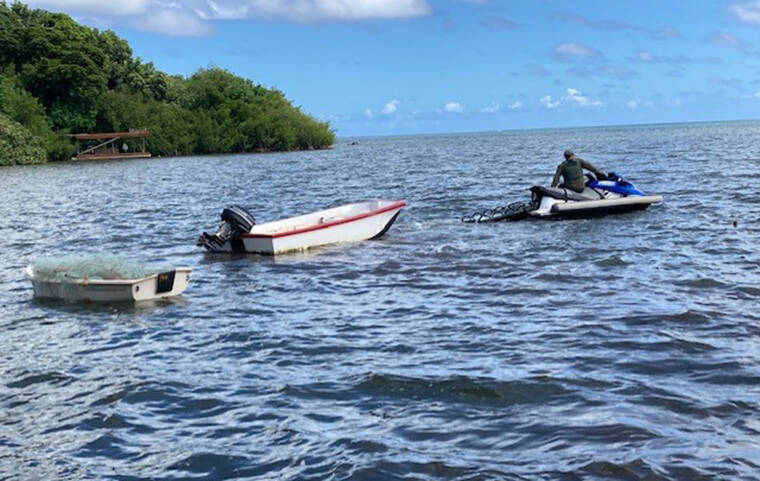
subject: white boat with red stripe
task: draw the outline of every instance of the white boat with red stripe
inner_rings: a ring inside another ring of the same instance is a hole
[[[272,255],[304,250],[314,247],[332,244],[355,242],[377,238],[385,234],[395,221],[401,210],[407,204],[402,200],[372,200],[343,205],[299,216],[256,225],[254,217],[238,205],[229,207],[222,212],[222,222],[215,234],[202,233],[198,240],[198,245],[205,247],[209,252],[250,253]]]

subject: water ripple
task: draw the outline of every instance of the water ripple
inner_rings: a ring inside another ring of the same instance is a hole
[[[361,139],[358,146],[343,141],[327,151],[256,155],[68,163],[5,168],[0,171],[4,248],[0,252],[0,475],[2,479],[63,479],[504,480],[757,479],[760,406],[760,315],[755,307],[760,296],[759,197],[746,183],[759,178],[758,122],[507,132],[496,134]],[[202,254],[193,244],[198,232],[215,227],[221,208],[234,202],[250,208],[261,221],[373,197],[404,198],[409,204],[384,239],[275,258]],[[191,266],[195,274],[186,295],[174,300],[134,305],[91,305],[33,300],[21,269],[36,257],[94,250],[114,251],[146,262]],[[458,221],[463,213],[527,198],[529,185],[548,183],[562,152],[569,144],[600,168],[618,171],[646,191],[665,195],[665,202],[646,211],[592,220],[466,225]],[[520,172],[508,162],[517,152],[528,161]],[[716,161],[743,176],[712,172]],[[673,172],[696,172],[688,182]]]

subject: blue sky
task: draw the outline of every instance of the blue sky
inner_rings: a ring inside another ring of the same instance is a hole
[[[760,0],[629,1],[405,0],[155,0],[33,0],[30,6],[69,13],[81,22],[94,27],[112,29],[129,42],[138,56],[170,74],[188,75],[200,68],[216,65],[280,91],[306,112],[330,122],[341,136],[430,133],[552,127],[760,118]]]

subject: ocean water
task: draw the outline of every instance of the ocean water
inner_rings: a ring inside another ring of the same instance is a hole
[[[643,480],[760,479],[760,121],[360,139],[339,141],[333,150],[294,153],[71,163],[0,169],[0,479],[195,480]],[[247,207],[262,222],[353,201],[380,197],[409,202],[384,239],[277,257],[208,255],[194,245],[199,232],[216,228],[222,208],[233,203]],[[133,305],[93,305],[35,300],[21,269],[38,257],[104,251],[141,261],[194,268],[190,288],[177,300]],[[530,185],[549,183],[565,147],[602,169],[617,171],[647,193],[663,194],[665,202],[641,212],[588,220],[475,224],[460,223],[463,213],[527,199]]]

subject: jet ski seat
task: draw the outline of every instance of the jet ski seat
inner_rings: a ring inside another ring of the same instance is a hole
[[[583,191],[579,193],[570,189],[555,187],[534,186],[529,189],[536,197],[545,196],[561,200],[585,201],[594,200],[598,200],[602,197],[597,192],[591,189],[587,188]]]

